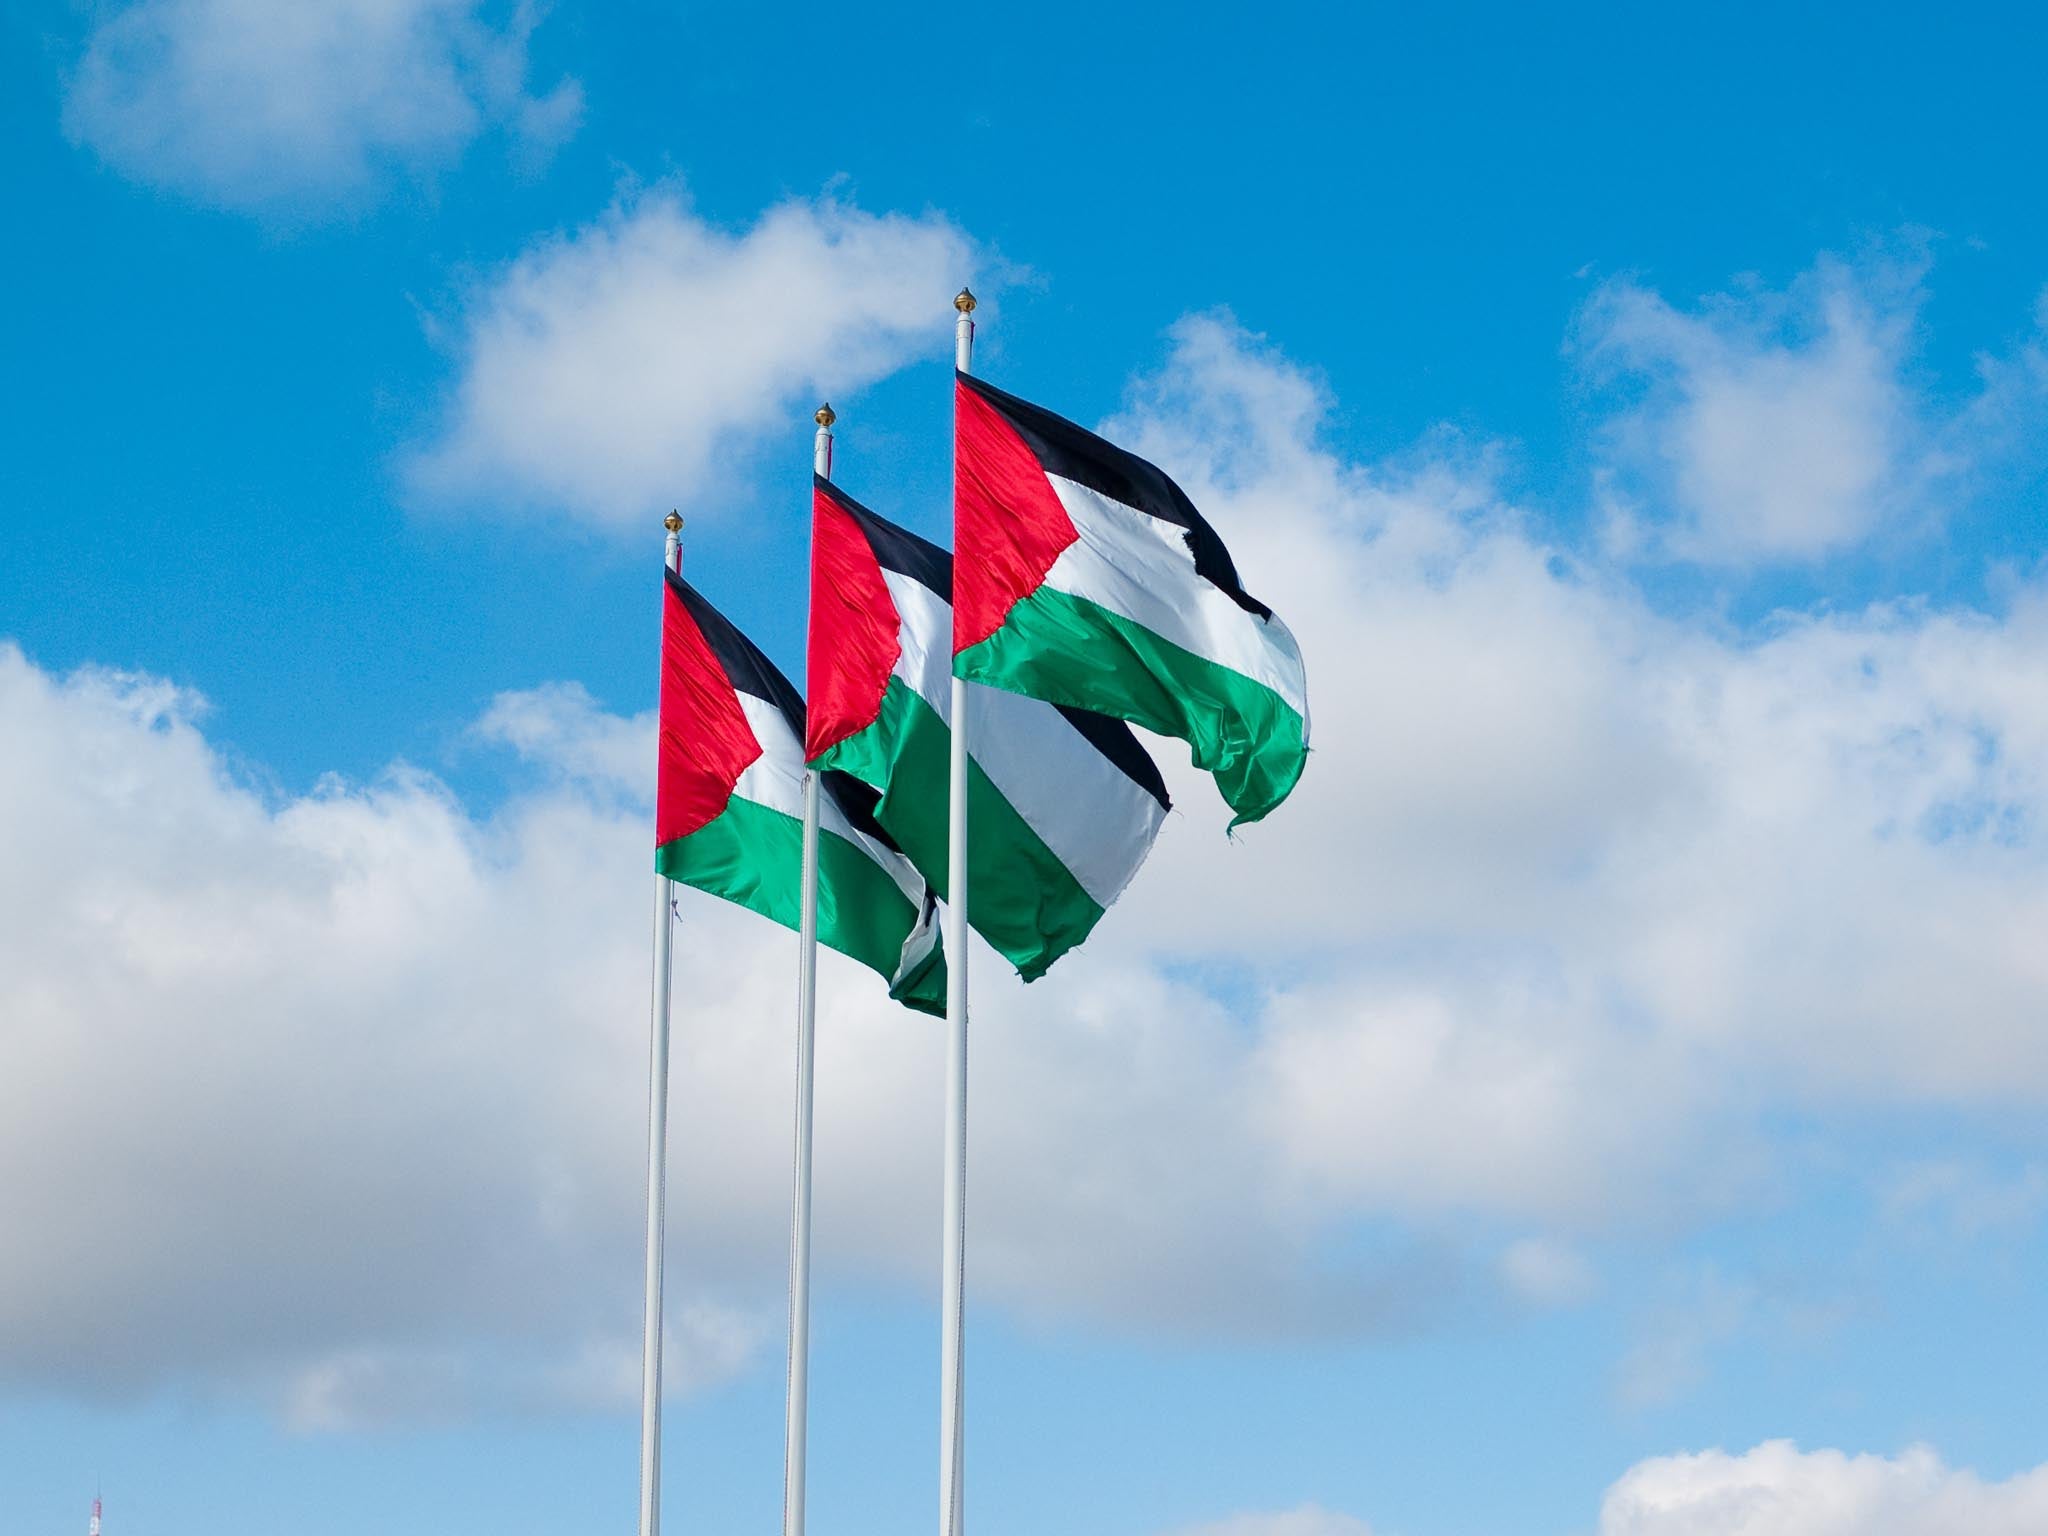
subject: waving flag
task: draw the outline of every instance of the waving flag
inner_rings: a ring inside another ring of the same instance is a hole
[[[660,698],[656,869],[669,878],[740,904],[791,929],[798,927],[803,827],[804,706],[794,689],[765,656],[673,570],[667,570]],[[925,881],[871,817],[873,792],[835,773],[826,777],[820,815],[818,940],[874,969],[890,982],[890,995],[921,1012],[944,1014],[945,985],[933,899]]]
[[[1227,549],[1177,485],[1161,470],[1065,420],[961,372],[956,379],[956,493],[957,599],[954,610],[954,668],[964,678],[1051,702],[1113,715],[1190,743],[1194,763],[1212,774],[1237,824],[1261,819],[1288,795],[1305,766],[1309,728],[1305,676],[1298,648],[1286,625],[1243,589]]]
[[[953,560],[944,550],[874,514],[820,477],[814,488],[812,600],[807,688],[811,703],[807,754],[813,763],[843,770],[880,791],[875,817],[943,896],[947,874]],[[1123,722],[999,691],[973,690],[969,814],[970,923],[1030,981],[1087,936],[1145,859],[1170,803],[1156,766]]]

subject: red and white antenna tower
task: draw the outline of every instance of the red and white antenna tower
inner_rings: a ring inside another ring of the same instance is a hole
[[[102,1511],[100,1498],[96,1495],[93,1502],[91,1519],[89,1525],[89,1536],[101,1536],[101,1515]]]

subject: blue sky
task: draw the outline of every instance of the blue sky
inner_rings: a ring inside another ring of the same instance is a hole
[[[1212,513],[1254,589],[1303,637],[1319,750],[1295,802],[1233,843],[1209,785],[1171,765],[1181,815],[1090,947],[1029,992],[978,968],[970,1504],[976,1529],[1137,1536],[1753,1535],[2042,1529],[2048,965],[2048,524],[2048,219],[2030,188],[2043,24],[2016,13],[1259,8],[777,14],[434,0],[144,0],[14,7],[0,23],[10,306],[0,607],[0,1355],[0,1527],[67,1530],[104,1486],[110,1536],[267,1519],[300,1530],[586,1530],[633,1516],[652,586],[661,513],[683,509],[692,579],[796,671],[811,409],[838,407],[840,478],[867,503],[944,538],[951,292],[982,293],[979,368],[1156,458]],[[680,938],[670,1528],[770,1527],[779,1506],[789,940],[695,900]],[[832,966],[826,971],[812,1529],[858,1536],[932,1515],[939,1041]]]

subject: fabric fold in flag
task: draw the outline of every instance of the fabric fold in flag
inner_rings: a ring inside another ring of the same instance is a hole
[[[792,929],[800,924],[805,710],[796,690],[751,642],[673,570],[666,570],[659,718],[656,869],[666,877],[736,903]],[[889,981],[890,996],[924,1013],[944,1015],[945,981],[933,890],[872,817],[873,792],[841,774],[826,773],[820,801],[818,935],[820,942],[867,965]]]
[[[812,704],[806,752],[813,764],[841,770],[876,790],[875,817],[942,897],[947,886],[953,560],[943,549],[878,516],[821,477],[814,484],[812,599],[807,689]],[[1029,981],[1086,938],[1148,855],[1170,803],[1158,768],[1122,721],[978,686],[972,692],[969,792],[969,921]]]
[[[1111,715],[1189,743],[1194,763],[1212,775],[1238,824],[1259,820],[1287,797],[1306,765],[1309,725],[1304,668],[1295,639],[1282,621],[1243,589],[1227,548],[1177,485],[1157,467],[1053,414],[964,373],[956,376],[956,601],[954,611],[954,667],[960,677],[1031,697]]]

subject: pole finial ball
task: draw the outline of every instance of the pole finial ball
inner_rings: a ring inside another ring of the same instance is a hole
[[[954,300],[954,306],[958,312],[964,315],[972,313],[977,305],[977,300],[970,290],[964,287]]]
[[[828,402],[822,405],[815,413],[814,419],[821,428],[829,429],[836,421],[836,414]]]
[[[684,521],[680,516],[678,511],[672,509],[664,520],[664,527],[672,534],[678,533],[684,525]]]

